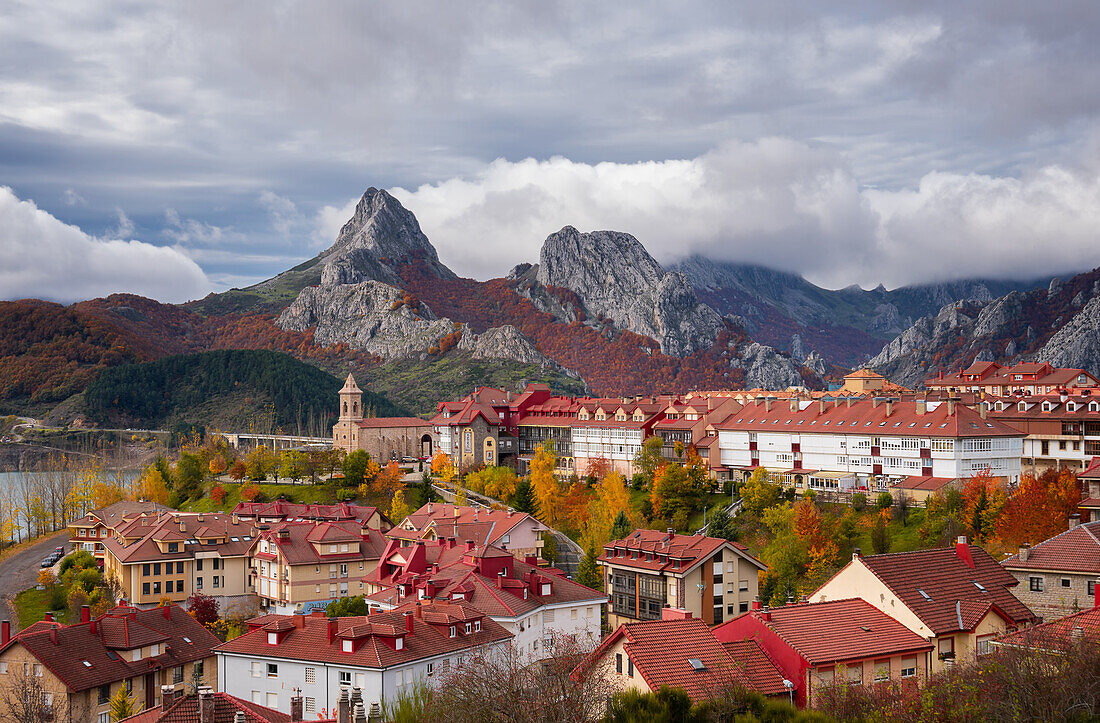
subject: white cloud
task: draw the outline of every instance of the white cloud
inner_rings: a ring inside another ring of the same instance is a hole
[[[729,143],[695,158],[657,162],[584,164],[557,157],[548,160],[494,161],[477,175],[392,192],[415,214],[445,263],[461,274],[484,277],[503,274],[514,263],[536,262],[543,238],[567,224],[583,230],[610,229],[633,233],[662,264],[696,253],[718,260],[760,264],[797,273],[834,288],[852,283],[898,285],[973,276],[1012,277],[1058,273],[1100,264],[1096,232],[1100,225],[1100,161],[1074,168],[1050,164],[1016,178],[973,174],[929,173],[912,189],[891,192],[860,187],[843,156],[789,139],[769,138],[753,143]],[[352,202],[344,208],[326,207],[319,218],[330,240],[355,207]]]
[[[197,264],[178,251],[138,241],[95,239],[74,226],[63,223],[31,202],[19,199],[9,187],[0,187],[0,255],[5,261],[0,267],[0,298],[10,299],[34,297],[66,302],[92,298],[116,292],[131,292],[167,302],[176,302],[200,297],[211,289],[211,284]]]

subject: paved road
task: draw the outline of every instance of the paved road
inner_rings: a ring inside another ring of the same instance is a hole
[[[41,562],[54,548],[65,543],[68,539],[68,530],[62,530],[0,561],[0,609],[3,619],[12,619],[12,612],[7,603],[8,597],[36,584]]]

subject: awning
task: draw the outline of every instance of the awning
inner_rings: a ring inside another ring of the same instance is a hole
[[[854,472],[832,471],[817,471],[811,475],[817,479],[834,479],[838,480],[848,477],[854,478],[856,476]]]
[[[795,474],[802,474],[806,475],[813,474],[819,471],[815,469],[812,469],[794,468],[777,473],[782,475]]]

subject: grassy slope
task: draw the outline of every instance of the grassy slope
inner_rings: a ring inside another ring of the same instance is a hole
[[[330,484],[287,484],[259,483],[259,487],[265,500],[271,500],[283,494],[289,501],[300,503],[332,504],[336,502],[334,486]],[[198,512],[230,511],[241,501],[240,494],[241,484],[222,482],[218,482],[226,492],[226,497],[220,505],[214,503],[208,495],[199,500],[191,500],[180,509],[185,511]]]

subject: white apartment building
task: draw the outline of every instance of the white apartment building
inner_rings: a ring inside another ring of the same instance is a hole
[[[406,612],[381,612],[359,617],[326,618],[323,613],[263,616],[249,621],[249,632],[217,647],[219,690],[289,714],[290,700],[296,688],[301,690],[304,718],[313,719],[323,711],[333,712],[343,688],[360,688],[365,706],[394,699],[400,691],[421,680],[435,686],[453,672],[481,656],[501,653],[512,636],[496,623],[466,604],[430,603]]]
[[[905,401],[878,398],[810,401],[763,400],[749,403],[719,426],[718,441],[722,465],[749,474],[759,466],[798,488],[829,490],[856,488],[884,489],[907,478],[929,477],[953,480],[964,479],[985,470],[1013,485],[1020,480],[1024,433],[988,416],[983,405],[977,411],[951,401],[941,402]]]

